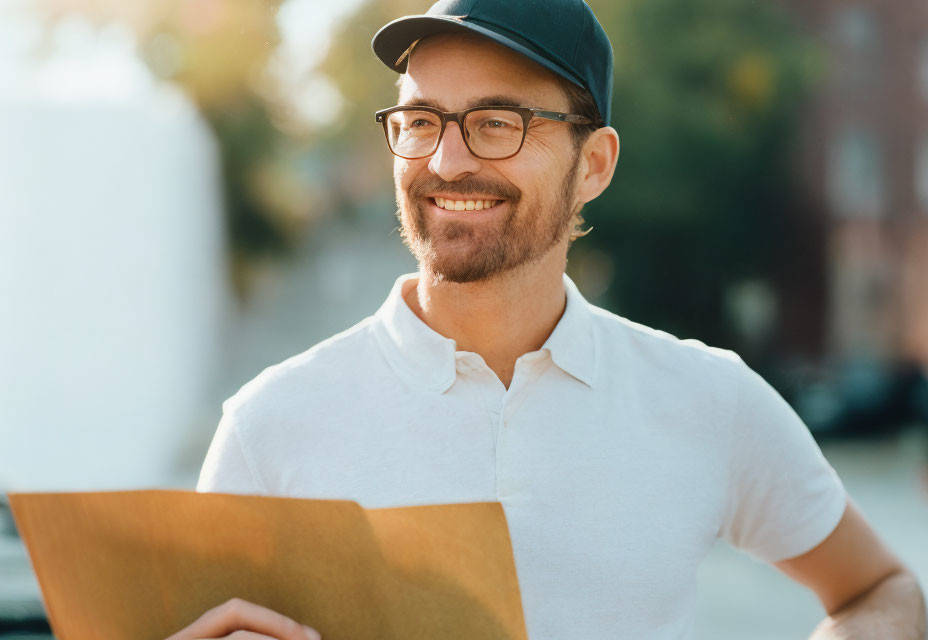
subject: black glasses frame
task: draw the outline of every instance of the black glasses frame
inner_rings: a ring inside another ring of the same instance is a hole
[[[404,159],[421,159],[431,156],[436,152],[445,132],[447,121],[457,122],[465,144],[472,155],[481,159],[496,160],[508,159],[518,154],[523,145],[531,119],[535,117],[558,122],[581,125],[590,125],[594,124],[592,120],[584,116],[540,109],[516,106],[478,106],[463,111],[453,112],[445,112],[429,106],[402,105],[384,109],[375,112],[375,121],[382,123],[388,147],[393,154]],[[467,115],[473,112],[482,110],[504,110],[513,112],[521,116],[523,123],[522,138],[516,151],[510,155],[501,157],[487,157],[477,154],[470,146],[464,125],[464,121]],[[440,131],[433,148],[429,153],[413,157],[403,156],[395,152],[390,142],[388,127],[388,118],[391,114],[400,111],[424,111],[434,114],[440,118],[441,124]]]

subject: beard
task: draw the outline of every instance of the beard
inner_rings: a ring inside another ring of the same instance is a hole
[[[579,166],[579,153],[558,188],[548,191],[535,202],[524,202],[522,192],[510,183],[495,182],[472,176],[450,183],[431,173],[413,181],[405,192],[397,184],[398,216],[403,240],[418,262],[420,271],[427,272],[437,282],[469,283],[483,281],[539,259],[562,239],[574,214],[571,204]],[[450,192],[464,196],[471,195],[492,196],[505,202],[506,211],[494,219],[474,223],[429,218],[425,206],[425,196],[437,192]]]

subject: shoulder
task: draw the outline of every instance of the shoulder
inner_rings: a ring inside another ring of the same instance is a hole
[[[590,305],[594,325],[604,358],[616,362],[624,362],[635,367],[641,373],[651,371],[667,376],[680,377],[704,376],[708,374],[733,380],[743,374],[747,368],[739,355],[731,350],[708,345],[700,340],[691,338],[682,339],[670,333],[638,323],[600,308]]]
[[[307,399],[330,396],[340,388],[347,389],[360,373],[367,371],[381,357],[370,328],[376,317],[369,316],[352,327],[329,338],[300,353],[267,368],[246,384],[223,404],[224,413],[233,413],[258,409],[264,411],[269,407],[277,406],[283,409],[292,405],[296,398]]]

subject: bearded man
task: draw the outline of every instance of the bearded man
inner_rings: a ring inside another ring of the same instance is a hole
[[[828,614],[814,638],[923,638],[924,601],[915,580],[870,529],[803,425],[784,401],[733,353],[650,329],[589,305],[564,272],[568,247],[579,232],[581,208],[609,185],[619,155],[619,137],[610,124],[612,45],[593,14],[582,0],[442,0],[422,16],[404,17],[385,26],[373,39],[374,52],[401,77],[398,105],[375,114],[394,158],[394,177],[403,237],[418,261],[419,273],[401,276],[376,315],[261,374],[224,404],[224,415],[202,470],[198,491],[358,500],[365,508],[499,500],[507,516],[529,637],[534,640],[687,638],[692,629],[697,568],[718,537],[776,566],[817,593]],[[312,629],[252,603],[233,599],[170,638],[318,638]]]

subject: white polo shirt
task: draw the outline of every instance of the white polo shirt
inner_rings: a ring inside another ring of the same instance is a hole
[[[697,568],[718,536],[768,562],[796,556],[818,545],[834,528],[845,510],[844,488],[797,416],[775,391],[733,353],[638,325],[587,303],[565,274],[567,302],[564,314],[541,350],[520,356],[508,391],[477,353],[457,351],[455,343],[430,329],[408,308],[401,294],[416,285],[417,273],[400,277],[380,310],[359,324],[264,372],[223,404],[224,414],[202,469],[198,490],[205,491],[356,500],[366,508],[494,500],[503,504],[509,526],[529,637],[533,640],[664,639],[687,637],[692,627]]]

